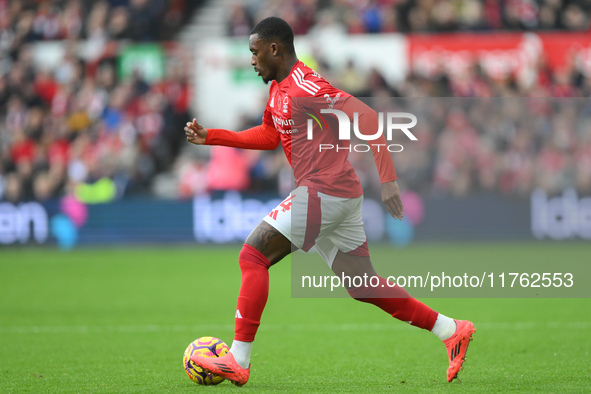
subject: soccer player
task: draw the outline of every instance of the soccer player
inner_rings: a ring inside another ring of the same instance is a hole
[[[252,53],[251,65],[265,83],[271,82],[268,101],[261,125],[238,132],[220,129],[206,129],[194,119],[184,129],[188,142],[198,145],[220,145],[248,149],[273,150],[281,143],[294,172],[296,189],[251,232],[241,250],[238,261],[242,276],[235,317],[235,335],[229,354],[219,358],[192,357],[192,361],[207,371],[225,378],[240,387],[249,380],[251,349],[268,296],[270,267],[298,248],[307,252],[313,245],[336,275],[377,277],[377,286],[350,286],[346,289],[352,298],[377,306],[395,318],[432,332],[445,343],[449,359],[447,380],[452,381],[461,369],[469,343],[475,330],[472,322],[452,319],[436,312],[411,296],[402,287],[394,286],[376,274],[371,262],[361,215],[363,192],[360,182],[348,160],[348,150],[318,150],[320,144],[348,146],[349,141],[338,141],[334,127],[314,134],[314,139],[307,139],[306,125],[297,116],[308,99],[312,103],[324,102],[325,108],[340,110],[352,119],[357,112],[360,132],[370,135],[378,129],[377,113],[359,100],[334,87],[298,59],[294,47],[294,35],[290,26],[281,18],[271,17],[263,20],[254,27],[249,38],[249,48]],[[377,145],[387,145],[382,135],[371,147],[382,184],[382,200],[389,213],[396,219],[403,219],[403,209],[395,171],[390,153]]]

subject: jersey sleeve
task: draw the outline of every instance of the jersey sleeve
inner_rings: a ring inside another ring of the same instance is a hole
[[[223,129],[208,129],[207,137],[204,145],[217,145],[233,147],[245,149],[262,150],[274,150],[280,144],[280,138],[275,128],[264,123],[263,124],[252,128],[237,132]]]
[[[261,125],[252,128],[237,132],[223,129],[208,129],[208,134],[204,145],[218,145],[227,146],[245,149],[262,150],[274,150],[280,144],[280,137],[274,125],[272,114],[269,108],[270,106],[271,94],[269,100],[265,109]]]

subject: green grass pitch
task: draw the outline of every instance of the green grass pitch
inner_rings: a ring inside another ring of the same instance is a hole
[[[313,392],[464,391],[583,392],[591,390],[591,299],[424,299],[427,304],[446,315],[473,320],[478,330],[469,350],[465,368],[454,382],[446,383],[447,356],[444,347],[434,335],[393,319],[375,307],[348,299],[293,299],[290,295],[290,261],[284,261],[271,268],[270,296],[252,356],[251,380],[241,389],[226,382],[214,387],[201,387],[190,381],[182,367],[182,355],[187,345],[199,336],[216,336],[231,344],[235,303],[240,281],[237,259],[239,247],[184,247],[138,249],[81,249],[66,253],[50,249],[24,248],[5,248],[0,250],[0,392],[172,392],[194,392],[258,391]],[[402,250],[372,248],[374,260],[395,252],[403,263],[406,258],[441,258],[450,247],[415,245]],[[528,243],[506,249],[502,243],[467,249],[466,253],[498,253],[500,258],[510,259],[516,247],[535,260],[537,253],[547,253],[547,249]],[[568,259],[569,244],[555,244],[552,250]],[[583,245],[589,257],[591,246]]]

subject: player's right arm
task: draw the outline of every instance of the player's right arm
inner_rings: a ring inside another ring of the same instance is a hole
[[[280,141],[279,133],[271,126],[264,122],[260,125],[252,128],[237,132],[223,129],[206,129],[194,120],[187,123],[184,129],[188,142],[198,145],[217,145],[256,150],[273,150],[279,145]]]
[[[386,208],[393,218],[402,220],[404,208],[400,195],[400,191],[396,181],[397,177],[391,155],[386,149],[379,149],[378,146],[386,147],[387,142],[383,134],[372,142],[371,148],[378,171],[382,186],[382,201]],[[352,114],[357,113],[359,129],[364,134],[371,134],[378,129],[379,120],[376,111],[371,108],[360,100],[354,97],[349,97],[341,108],[345,113],[350,114],[352,120]]]

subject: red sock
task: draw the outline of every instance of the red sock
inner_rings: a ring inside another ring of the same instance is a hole
[[[378,276],[379,280],[378,286],[357,287],[347,291],[356,300],[369,303],[377,306],[397,319],[407,322],[414,326],[429,330],[431,331],[439,314],[421,302],[410,296],[406,290],[396,285],[391,288],[386,279]]]
[[[241,285],[237,302],[237,308],[235,322],[235,340],[250,342],[254,341],[255,336],[259,326],[261,317],[268,298],[269,282],[269,275],[268,270],[271,264],[269,260],[259,251],[252,246],[244,244],[239,256],[239,264],[242,276]]]

